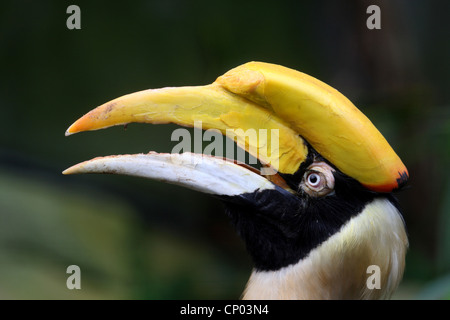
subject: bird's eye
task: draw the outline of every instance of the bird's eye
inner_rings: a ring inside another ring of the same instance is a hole
[[[334,177],[333,173],[334,169],[327,164],[323,162],[318,162],[320,163],[315,163],[308,167],[302,180],[300,184],[301,189],[309,195],[313,197],[319,197],[327,195],[334,191]]]
[[[320,174],[313,172],[312,172],[308,174],[307,179],[307,183],[312,187],[316,187],[320,185],[322,179],[321,178]]]

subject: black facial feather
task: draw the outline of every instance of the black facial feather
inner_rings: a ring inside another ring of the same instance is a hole
[[[231,197],[220,197],[225,203],[226,210],[238,232],[245,242],[248,250],[253,259],[256,269],[265,271],[276,270],[295,263],[304,258],[315,248],[341,229],[344,224],[363,210],[365,205],[377,197],[385,196],[365,189],[358,181],[347,176],[336,169],[334,173],[335,181],[335,188],[333,193],[323,197],[314,198],[300,190],[296,195],[290,193],[278,187],[273,190],[263,190]],[[324,161],[315,151],[311,150],[309,158],[296,174],[284,177],[293,190],[297,190],[306,169],[313,161]]]

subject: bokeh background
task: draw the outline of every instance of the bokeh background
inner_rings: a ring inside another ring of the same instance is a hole
[[[207,84],[231,68],[251,60],[271,62],[297,69],[321,79],[344,93],[374,122],[408,167],[411,176],[409,186],[399,196],[411,241],[404,279],[394,299],[450,299],[450,26],[450,3],[445,0],[335,1],[184,1],[180,0],[117,2],[103,1],[38,1],[2,0],[0,7],[0,299],[222,299],[239,297],[253,266],[243,245],[228,221],[218,200],[190,190],[136,178],[103,175],[63,176],[60,171],[76,163],[102,155],[156,151],[169,152],[176,143],[170,140],[174,125],[153,126],[137,124],[65,137],[64,132],[73,121],[94,107],[121,95],[149,88]],[[368,30],[366,9],[372,3],[381,8],[381,30]],[[81,30],[68,30],[66,9],[73,3],[81,8]],[[81,290],[67,290],[68,265],[78,265],[81,269]]]

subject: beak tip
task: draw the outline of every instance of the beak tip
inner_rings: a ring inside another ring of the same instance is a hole
[[[66,137],[74,134],[80,131],[75,128],[75,123],[73,124],[66,130],[65,135]]]
[[[63,171],[62,172],[63,175],[70,175],[79,173],[83,173],[83,171],[81,170],[83,167],[83,163],[79,163],[79,164],[74,165],[68,168]]]
[[[79,172],[79,165],[75,165],[73,166],[68,168],[63,171],[62,172],[63,175],[71,175],[79,173],[83,173],[81,172]]]

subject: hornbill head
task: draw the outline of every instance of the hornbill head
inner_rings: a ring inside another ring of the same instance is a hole
[[[308,75],[279,65],[257,62],[250,62],[230,70],[210,85],[189,87],[173,87],[141,91],[120,97],[104,104],[89,112],[69,127],[65,135],[135,122],[159,124],[164,123],[175,123],[182,126],[197,126],[200,122],[203,129],[214,129],[236,140],[237,145],[259,159],[263,168],[259,170],[234,160],[199,154],[185,153],[160,154],[156,153],[100,157],[76,165],[64,171],[65,174],[82,173],[112,173],[139,176],[181,185],[214,195],[225,203],[226,211],[246,245],[254,263],[254,269],[243,295],[244,299],[317,299],[388,298],[396,288],[403,274],[405,254],[408,244],[403,220],[392,192],[402,187],[408,179],[407,169],[379,131],[345,96],[326,84]]]

